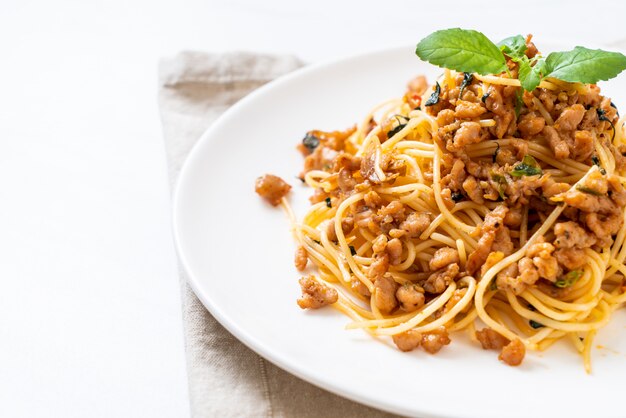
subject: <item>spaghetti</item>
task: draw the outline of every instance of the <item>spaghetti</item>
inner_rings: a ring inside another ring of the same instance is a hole
[[[421,76],[411,82],[405,95],[375,107],[356,128],[335,132],[310,131],[299,148],[306,157],[302,180],[315,190],[310,210],[298,221],[285,198],[280,201],[288,213],[298,248],[295,265],[302,271],[310,260],[318,273],[301,280],[305,299],[301,307],[317,307],[330,304],[353,319],[347,329],[361,329],[373,335],[391,337],[403,352],[421,346],[432,354],[449,342],[448,333],[465,330],[485,348],[501,349],[500,359],[513,366],[522,362],[526,349],[543,350],[562,339],[570,342],[582,356],[588,373],[593,338],[626,299],[624,291],[626,248],[626,226],[624,222],[626,169],[624,121],[610,100],[600,95],[597,86],[547,79],[533,92],[521,91],[515,62],[508,61],[509,72],[494,76],[469,75],[448,70],[431,86]]]

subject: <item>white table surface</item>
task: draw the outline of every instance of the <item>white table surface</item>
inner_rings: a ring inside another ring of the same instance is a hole
[[[156,98],[157,59],[184,49],[223,51],[234,49],[297,54],[310,63],[388,46],[410,45],[434,29],[455,26],[481,29],[494,39],[519,33],[534,33],[540,46],[542,38],[560,39],[573,44],[609,44],[626,37],[626,2],[610,1],[592,3],[587,1],[506,3],[451,1],[422,5],[417,1],[390,2],[321,0],[306,2],[270,0],[200,1],[41,1],[5,0],[0,3],[0,220],[0,417],[183,417],[189,414],[176,259],[171,239],[169,192]]]

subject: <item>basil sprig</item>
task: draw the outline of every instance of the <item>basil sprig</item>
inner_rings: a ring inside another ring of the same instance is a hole
[[[504,54],[519,65],[518,77],[524,90],[531,91],[538,87],[542,79],[549,77],[569,82],[592,83],[613,78],[626,69],[626,56],[618,52],[611,52],[598,49],[594,50],[579,46],[570,51],[554,52],[545,57],[537,56],[531,59],[525,55],[526,49],[525,39],[519,35],[506,38],[496,45],[479,31],[454,28],[437,31],[427,36],[417,44],[416,55],[421,59],[435,65],[461,72],[485,75],[501,73],[508,70]]]

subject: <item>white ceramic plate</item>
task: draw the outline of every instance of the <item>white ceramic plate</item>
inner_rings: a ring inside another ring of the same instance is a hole
[[[361,331],[343,330],[349,319],[334,310],[302,311],[295,303],[299,295],[298,274],[293,265],[294,246],[284,212],[265,203],[254,192],[254,179],[268,171],[284,178],[294,186],[290,199],[299,215],[306,209],[311,191],[294,178],[302,167],[302,158],[294,148],[308,129],[341,130],[360,120],[370,108],[384,100],[402,95],[409,78],[424,73],[432,79],[441,71],[416,59],[411,46],[363,55],[327,64],[308,67],[268,84],[236,104],[205,133],[189,157],[181,173],[174,204],[174,230],[178,252],[198,296],[214,316],[241,341],[273,363],[314,384],[359,402],[404,415],[448,417],[557,416],[594,416],[625,415],[618,402],[624,397],[623,380],[626,376],[626,314],[616,313],[610,325],[599,333],[596,343],[608,348],[593,349],[593,375],[585,375],[581,357],[565,343],[539,354],[530,352],[521,367],[513,368],[499,363],[496,351],[485,351],[467,341],[463,334],[452,334],[453,343],[433,357],[421,350],[402,354],[387,340],[376,341]],[[626,75],[603,86],[618,106],[626,106]],[[538,46],[544,51],[574,47],[542,43]]]

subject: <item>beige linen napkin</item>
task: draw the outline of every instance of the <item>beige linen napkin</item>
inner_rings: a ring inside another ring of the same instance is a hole
[[[194,294],[181,270],[182,299],[190,393],[191,409],[194,418],[203,417],[392,417],[387,414],[352,402],[311,385],[291,375],[262,358],[238,341],[211,316]],[[297,69],[303,64],[294,57],[236,53],[217,55],[189,52],[184,52],[173,58],[162,60],[159,70],[159,99],[171,185],[174,185],[180,169],[189,151],[202,134],[221,113],[252,90],[283,74]]]

